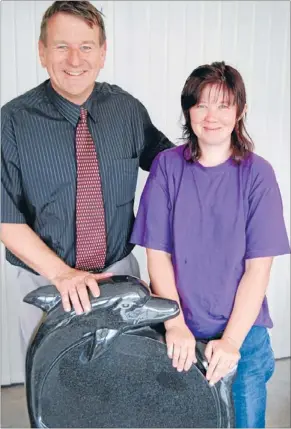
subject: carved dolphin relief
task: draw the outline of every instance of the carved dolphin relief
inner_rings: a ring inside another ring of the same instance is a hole
[[[63,310],[60,294],[54,286],[45,286],[31,292],[25,297],[24,301],[40,308],[46,313],[41,325],[33,338],[27,353],[26,364],[26,384],[29,408],[29,413],[32,424],[37,427],[43,427],[44,423],[40,421],[34,421],[34,416],[41,416],[40,401],[41,394],[45,380],[55,364],[74,348],[81,346],[82,351],[79,356],[80,363],[86,365],[106,352],[113,342],[120,334],[154,324],[159,324],[179,314],[179,305],[174,301],[149,295],[150,291],[141,280],[130,276],[115,276],[99,282],[100,297],[89,296],[92,308],[90,312],[77,315],[73,309],[69,313]],[[63,330],[60,336],[59,330]],[[49,359],[44,358],[49,355]]]
[[[173,317],[179,313],[179,308],[176,302],[169,300],[151,296],[148,288],[137,278],[130,276],[114,276],[99,283],[100,291],[100,296],[96,298],[91,295],[90,298],[92,309],[90,312],[77,316],[73,309],[69,312],[65,312],[62,308],[60,292],[53,285],[43,286],[29,293],[23,300],[27,303],[32,304],[40,308],[47,313],[47,317],[44,323],[48,328],[53,329],[61,328],[68,324],[72,323],[73,319],[80,317],[85,317],[90,318],[97,310],[96,317],[100,314],[100,310],[108,309],[111,313],[111,322],[118,321],[118,330],[113,327],[103,327],[90,332],[91,342],[87,349],[87,358],[89,361],[99,356],[107,348],[117,335],[133,327],[139,327],[155,323],[159,323]]]

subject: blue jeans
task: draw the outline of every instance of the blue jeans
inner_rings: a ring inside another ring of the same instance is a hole
[[[275,362],[273,352],[271,347],[269,334],[266,328],[258,326],[253,326],[249,332],[240,350],[241,358],[238,364],[237,374],[233,384],[233,394],[235,413],[235,423],[237,428],[265,428],[265,423],[266,401],[267,397],[266,384],[274,372]]]

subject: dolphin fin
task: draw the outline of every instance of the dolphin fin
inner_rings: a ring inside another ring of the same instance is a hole
[[[83,352],[81,356],[82,363],[89,362],[97,358],[103,354],[114,340],[119,334],[118,330],[110,329],[106,328],[97,329],[93,335],[92,333],[93,338],[89,343],[87,348]]]
[[[54,308],[59,304],[61,300],[61,296],[56,287],[52,285],[44,286],[38,288],[38,289],[34,290],[29,293],[24,297],[23,301],[29,304],[31,304],[41,309],[46,312],[48,312]]]

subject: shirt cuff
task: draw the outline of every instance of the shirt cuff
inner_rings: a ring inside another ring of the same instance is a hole
[[[263,257],[273,257],[288,254],[290,254],[290,248],[288,247],[284,247],[286,248],[276,248],[260,250],[248,251],[245,256],[245,259],[249,259]]]
[[[138,245],[142,247],[148,248],[150,249],[163,251],[168,253],[171,254],[172,252],[171,246],[170,246],[165,243],[158,243],[153,240],[147,239],[148,240],[142,239],[137,239],[139,238],[133,236],[130,240],[130,243]]]

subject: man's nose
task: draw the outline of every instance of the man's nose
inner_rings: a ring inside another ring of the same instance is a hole
[[[68,55],[67,59],[70,65],[77,67],[78,66],[81,64],[81,57],[80,53],[78,49],[70,49]]]

